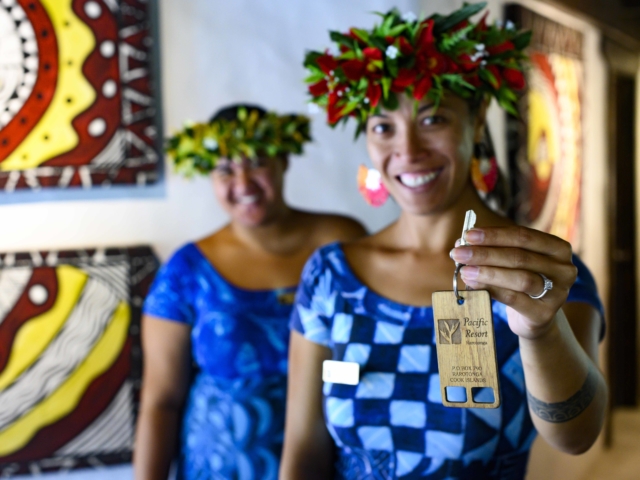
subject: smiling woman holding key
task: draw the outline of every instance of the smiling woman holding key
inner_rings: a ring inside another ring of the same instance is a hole
[[[468,5],[448,16],[437,15],[424,20],[390,11],[373,30],[351,29],[347,34],[331,33],[339,48],[332,53],[309,52],[305,64],[310,71],[312,101],[326,108],[330,125],[353,116],[358,122],[358,132],[366,132],[367,149],[377,173],[366,176],[363,189],[377,203],[389,193],[403,210],[398,220],[381,232],[360,240],[327,246],[316,252],[305,267],[293,314],[285,444],[280,474],[283,480],[399,478],[523,479],[532,442],[538,432],[557,449],[577,455],[591,447],[602,427],[608,390],[598,367],[598,342],[603,332],[603,312],[593,279],[567,242],[551,235],[518,226],[487,208],[477,191],[495,184],[495,175],[474,163],[485,128],[485,112],[492,97],[512,111],[515,91],[525,86],[521,71],[529,36],[510,25],[501,26],[468,20],[485,5]],[[461,245],[457,244],[465,211],[475,211],[479,228],[470,228],[472,215],[466,220]],[[454,269],[470,290],[451,289]]]

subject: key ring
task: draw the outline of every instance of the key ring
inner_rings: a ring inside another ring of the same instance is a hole
[[[457,302],[461,305],[464,301],[464,297],[463,297],[459,295],[458,286],[458,276],[460,269],[465,265],[457,263],[456,262],[456,267],[454,272],[453,281],[453,290],[456,297]]]

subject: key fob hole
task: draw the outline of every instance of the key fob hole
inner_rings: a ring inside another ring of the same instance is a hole
[[[472,387],[471,391],[473,403],[495,403],[495,396],[493,388],[489,387]]]
[[[467,393],[465,387],[445,387],[445,392],[447,401],[453,403],[467,403]]]

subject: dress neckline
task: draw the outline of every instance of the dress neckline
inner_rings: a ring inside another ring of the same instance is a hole
[[[362,281],[355,273],[348,260],[345,252],[344,251],[343,244],[339,242],[335,242],[332,246],[332,248],[340,257],[345,275],[349,277],[349,280],[355,284],[360,288],[365,288],[372,299],[383,302],[391,307],[408,312],[411,312],[415,310],[427,309],[428,310],[432,309],[432,305],[415,305],[398,302],[387,297],[376,291]]]
[[[253,296],[264,295],[283,294],[296,291],[298,287],[297,285],[268,289],[248,289],[237,285],[231,282],[222,275],[194,242],[190,242],[188,245],[198,258],[207,265],[209,272],[231,290],[242,295],[255,295]]]

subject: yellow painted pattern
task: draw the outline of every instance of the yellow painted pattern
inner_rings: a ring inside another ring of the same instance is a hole
[[[558,132],[555,131],[551,117],[552,113],[548,104],[549,100],[543,92],[535,89],[531,89],[528,94],[529,113],[528,122],[528,128],[529,132],[528,137],[528,158],[535,170],[538,178],[542,181],[547,181],[550,177],[553,167],[558,160],[557,156],[559,148],[559,143]]]
[[[38,358],[60,330],[71,313],[81,294],[87,280],[87,274],[78,269],[70,266],[60,266],[55,269],[58,283],[58,295],[53,307],[46,312],[27,321],[17,332],[14,340],[9,358],[4,370],[0,374],[0,390],[5,388],[16,380],[21,373],[31,365]]]
[[[52,22],[57,40],[59,52],[59,71],[55,94],[49,107],[39,122],[15,151],[10,154],[5,161],[0,163],[0,170],[21,170],[33,168],[54,157],[69,151],[78,146],[79,138],[71,123],[73,119],[88,108],[95,101],[96,93],[83,75],[81,70],[85,60],[95,47],[95,37],[89,28],[73,13],[70,0],[41,0]]]
[[[130,319],[130,308],[125,302],[121,302],[115,311],[112,319],[103,335],[78,369],[50,396],[41,402],[28,413],[5,429],[0,432],[0,456],[6,456],[24,447],[34,436],[38,431],[72,412],[77,406],[84,393],[92,381],[107,370],[116,360],[126,341]]]

